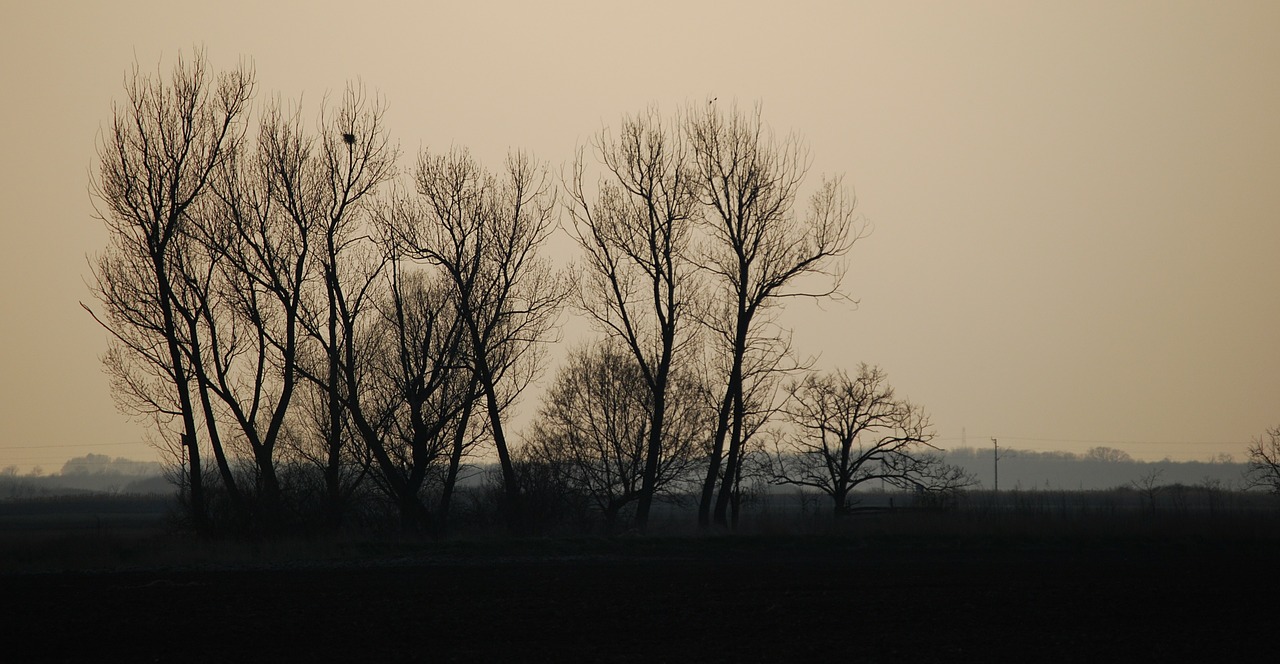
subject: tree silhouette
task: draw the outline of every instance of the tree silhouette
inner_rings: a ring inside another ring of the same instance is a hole
[[[575,225],[572,233],[583,250],[584,260],[578,280],[577,307],[610,337],[618,339],[631,356],[629,362],[637,371],[634,382],[647,393],[647,437],[637,497],[636,523],[642,530],[647,524],[651,502],[658,488],[660,459],[672,451],[662,449],[669,411],[668,390],[675,362],[688,359],[695,341],[692,311],[698,291],[697,275],[691,254],[696,222],[697,199],[689,152],[677,126],[666,124],[654,107],[624,119],[616,137],[606,128],[593,139],[593,152],[605,171],[593,201],[586,192],[584,154],[578,153],[568,185],[571,210]]]
[[[110,234],[109,247],[99,258],[92,277],[95,296],[102,305],[101,313],[91,312],[115,339],[105,361],[125,410],[154,417],[162,429],[177,419],[192,521],[199,530],[208,529],[195,400],[191,397],[192,359],[200,356],[199,341],[182,321],[194,316],[182,269],[195,268],[189,214],[205,194],[214,174],[243,138],[247,107],[254,88],[254,73],[246,66],[216,75],[210,72],[204,52],[198,50],[189,60],[180,54],[166,82],[162,75],[148,76],[136,64],[126,84],[126,103],[113,107],[113,121],[98,146],[99,167],[90,187],[99,213]]]
[[[774,482],[818,489],[832,499],[836,516],[850,510],[849,494],[856,486],[875,480],[882,480],[901,488],[938,492],[958,489],[971,482],[965,474],[944,464],[929,441],[933,438],[929,420],[920,407],[896,396],[882,369],[862,364],[854,377],[841,370],[825,375],[809,375],[789,386],[789,397],[784,412],[798,430],[776,449],[774,460]]]
[[[645,491],[653,407],[652,400],[632,352],[611,336],[574,350],[548,391],[527,445],[528,455],[559,473],[562,486],[588,496],[604,518],[607,532],[615,531],[623,508],[638,502]],[[701,387],[690,374],[675,372],[668,383],[668,407],[653,481],[654,493],[661,493],[677,485],[697,458],[710,430],[711,414],[700,398]],[[637,526],[644,526],[637,512]]]
[[[522,152],[510,155],[500,176],[489,172],[464,149],[437,156],[425,150],[420,154],[415,175],[417,198],[399,198],[383,216],[383,232],[398,254],[424,263],[439,271],[462,322],[477,383],[485,403],[490,435],[494,442],[502,472],[508,519],[515,525],[519,488],[502,413],[539,370],[539,351],[555,329],[568,284],[538,252],[556,227],[555,196],[546,172]]]
[[[1247,480],[1249,485],[1255,487],[1265,487],[1274,493],[1280,493],[1280,426],[1268,428],[1264,435],[1252,441],[1248,449],[1248,463]]]
[[[724,305],[708,313],[706,322],[729,356],[724,392],[700,501],[699,522],[704,526],[710,523],[714,496],[714,521],[724,526],[742,458],[747,409],[747,368],[754,363],[759,373],[768,369],[758,361],[765,357],[783,358],[777,349],[788,345],[787,335],[770,318],[784,299],[796,297],[826,298],[839,295],[841,272],[834,260],[846,254],[862,233],[854,216],[855,200],[839,178],[824,179],[803,213],[796,212],[796,200],[808,167],[807,151],[795,135],[776,140],[762,121],[759,108],[748,114],[734,107],[726,113],[714,102],[689,110],[684,128],[693,157],[693,168],[704,213],[701,218],[706,237],[700,261],[715,289],[712,299]],[[811,290],[803,286],[808,277],[826,277]]]

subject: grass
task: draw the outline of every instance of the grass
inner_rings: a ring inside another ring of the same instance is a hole
[[[743,517],[736,531],[698,532],[691,511],[673,509],[660,516],[646,535],[627,533],[615,536],[572,535],[513,537],[492,526],[462,526],[455,535],[441,540],[389,531],[261,538],[195,538],[181,529],[166,502],[129,496],[104,497],[97,501],[44,499],[0,503],[0,573],[190,567],[203,568],[255,566],[499,562],[505,560],[562,560],[648,558],[732,559],[759,556],[836,556],[869,549],[964,549],[1002,547],[1098,548],[1280,546],[1280,500],[1271,495],[1222,492],[1209,497],[1170,490],[1157,499],[1129,490],[1104,492],[1012,491],[999,495],[971,492],[946,509],[903,508],[868,511],[834,520],[823,504],[778,494],[757,502]],[[907,497],[898,497],[897,505],[909,504]]]

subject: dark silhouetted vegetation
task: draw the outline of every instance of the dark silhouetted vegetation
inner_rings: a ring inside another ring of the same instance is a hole
[[[599,131],[560,174],[517,148],[495,169],[462,148],[423,148],[408,168],[385,122],[386,101],[355,83],[315,106],[256,100],[254,71],[246,64],[219,74],[200,52],[152,75],[135,66],[101,139],[90,191],[109,240],[91,264],[92,314],[110,336],[104,362],[120,409],[155,426],[178,497],[169,524],[204,535],[254,540],[379,536],[684,532],[691,527],[812,533],[851,527],[867,507],[902,522],[927,512],[963,523],[974,513],[1000,522],[1023,491],[989,496],[968,491],[978,474],[963,451],[941,455],[924,407],[895,394],[879,367],[821,373],[793,345],[783,314],[787,301],[842,299],[843,262],[867,229],[841,176],[824,177],[808,188],[809,150],[795,134],[776,135],[756,108],[697,102],[669,116],[652,107]],[[1108,494],[1071,494],[1091,514],[1129,514],[1135,501],[1151,514],[1238,511],[1250,500],[1232,486],[1130,472],[1137,461],[1101,447],[1077,462],[1116,472]],[[598,336],[573,347],[525,431],[513,431],[514,408],[544,369],[566,306],[592,323]],[[1251,449],[1250,485],[1275,487],[1275,431]],[[572,270],[557,268],[546,252],[563,219],[580,252]],[[821,491],[835,508],[817,517],[810,494],[790,493],[779,484]],[[97,476],[101,458],[64,467],[65,478]]]
[[[1263,487],[1274,493],[1280,493],[1280,425],[1268,429],[1265,434],[1252,442],[1248,449],[1248,461],[1247,482],[1250,487]]]

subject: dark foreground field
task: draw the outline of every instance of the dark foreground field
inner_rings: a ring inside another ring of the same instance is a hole
[[[1272,658],[1280,640],[1275,634],[1276,562],[1280,548],[1270,542],[1223,545],[1206,541],[1098,543],[870,543],[832,537],[646,539],[387,547],[325,561],[184,565],[108,572],[9,573],[1,576],[4,661],[306,661],[612,661],[625,662],[776,661],[1260,661]]]

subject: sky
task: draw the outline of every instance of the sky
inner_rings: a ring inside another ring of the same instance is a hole
[[[0,181],[0,464],[54,471],[68,458],[90,453],[152,460],[149,426],[116,412],[100,362],[108,337],[79,306],[88,301],[88,259],[106,244],[87,189],[98,141],[131,66],[167,70],[178,53],[202,47],[217,70],[249,59],[257,71],[258,99],[301,99],[306,112],[356,79],[386,98],[388,127],[408,159],[422,147],[464,146],[495,168],[511,148],[525,149],[558,170],[599,129],[654,103],[665,112],[710,98],[762,105],[764,119],[777,133],[798,132],[811,148],[812,176],[843,173],[874,232],[854,245],[843,289],[858,304],[792,305],[783,320],[795,329],[795,345],[825,369],[878,363],[896,389],[931,413],[940,447],[987,446],[1082,452],[1098,444],[1122,449],[1139,459],[1205,460],[1222,453],[1243,459],[1248,442],[1280,422],[1280,79],[1280,2],[466,2],[9,2],[0,29],[0,124],[7,132]],[[563,239],[551,248],[567,263],[573,254]],[[526,415],[537,408],[536,393],[521,406]]]

